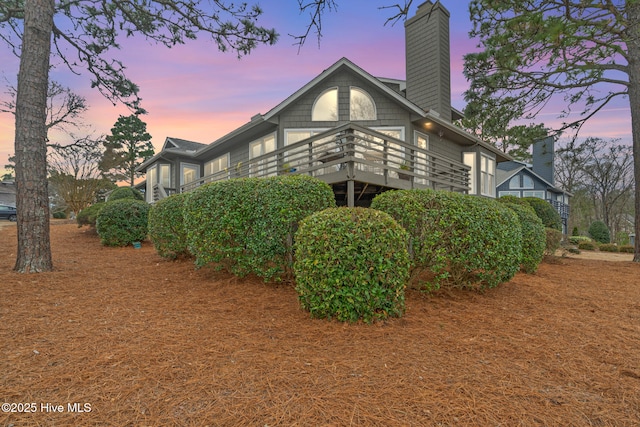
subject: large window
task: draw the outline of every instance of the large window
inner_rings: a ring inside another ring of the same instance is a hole
[[[463,163],[471,168],[469,172],[469,194],[477,194],[476,181],[476,174],[477,170],[476,161],[476,153],[472,152],[463,152]]]
[[[195,164],[191,164],[181,163],[181,185],[185,185],[195,181],[199,179],[200,171],[200,166]]]
[[[374,138],[366,137],[360,143],[356,149],[356,157],[361,158],[368,162],[382,165],[386,162],[387,165],[396,168],[400,168],[405,158],[404,148],[398,144],[389,140],[385,140],[375,137]],[[372,129],[395,139],[404,140],[404,127],[382,127]],[[358,169],[366,172],[370,172],[378,174],[383,174],[383,168],[369,164],[358,165]],[[391,177],[398,178],[397,172],[390,172]],[[362,136],[358,131],[356,135]]]
[[[249,151],[249,159],[252,160],[271,152],[275,151],[276,147],[276,142],[275,135],[271,134],[255,141],[250,144]],[[268,156],[255,163],[252,161],[250,169],[250,176],[254,176],[263,177],[276,175],[277,171],[277,164],[275,156]]]
[[[372,97],[365,91],[359,88],[353,87],[350,90],[350,120],[354,121],[359,120],[376,120],[376,116],[377,116],[375,103]]]
[[[496,188],[495,187],[495,159],[481,153],[480,159],[481,163],[481,194],[486,196],[490,196],[494,197]]]
[[[312,121],[338,121],[338,88],[331,88],[319,95],[316,99],[312,108]]]
[[[205,175],[208,181],[215,181],[228,178],[228,173],[229,167],[230,157],[229,153],[226,154],[206,163],[205,166]]]

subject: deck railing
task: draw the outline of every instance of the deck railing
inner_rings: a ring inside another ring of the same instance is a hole
[[[205,183],[239,177],[265,177],[286,174],[307,174],[318,178],[330,184],[347,181],[367,182],[394,188],[430,188],[466,192],[469,187],[469,167],[459,162],[448,159],[416,146],[373,130],[349,123],[284,147],[266,154],[237,164],[227,169],[203,177],[180,187],[181,192],[190,191]]]

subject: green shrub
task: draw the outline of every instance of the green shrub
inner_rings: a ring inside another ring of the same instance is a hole
[[[560,247],[562,240],[563,235],[559,230],[551,228],[545,228],[546,238],[545,255],[551,256],[555,254],[555,253]]]
[[[583,250],[595,251],[597,248],[596,244],[592,241],[583,241],[585,242],[580,242],[578,245],[578,249]]]
[[[519,220],[522,232],[522,252],[521,267],[524,272],[531,274],[537,271],[539,265],[543,258],[546,246],[546,239],[545,228],[540,219],[529,205],[525,205],[512,203],[507,199],[500,198],[499,201],[504,203],[508,207],[515,212]]]
[[[166,258],[174,258],[188,254],[187,238],[184,226],[184,204],[187,193],[179,193],[160,200],[153,205],[149,211],[148,226],[148,234],[153,243],[156,250],[159,255]]]
[[[600,251],[611,252],[619,252],[619,249],[617,245],[610,243],[606,243],[604,244],[600,244],[598,248]]]
[[[619,247],[619,252],[624,253],[635,253],[635,249],[633,246],[629,245],[623,245]]]
[[[590,238],[586,236],[570,236],[568,239],[571,244],[577,245],[582,242],[586,242],[591,241],[591,238]]]
[[[575,225],[572,231],[572,236],[579,236],[579,232],[578,227],[575,227]]]
[[[590,226],[588,231],[590,236],[598,243],[610,243],[610,232],[608,228],[604,222],[598,220],[593,222]]]
[[[526,197],[521,199],[529,204],[535,211],[537,216],[542,220],[543,224],[546,228],[551,228],[562,231],[562,221],[560,215],[550,203],[542,199],[534,197]]]
[[[409,275],[410,262],[407,250],[407,232],[386,213],[364,208],[332,208],[314,214],[304,219],[295,237],[296,260],[294,266],[297,290],[301,306],[316,318],[335,318],[341,321],[356,321],[360,319],[368,323],[374,320],[401,316],[404,311],[404,291]]]
[[[95,227],[97,217],[102,208],[105,206],[105,202],[98,202],[80,211],[76,217],[76,221],[81,228],[83,225],[87,225],[91,227]]]
[[[517,216],[512,210],[494,200],[445,191],[419,190],[400,190],[383,192],[373,200],[372,207],[388,213],[409,232],[409,250],[412,260],[412,277],[420,279],[427,290],[437,289],[446,282],[457,287],[493,287],[512,278],[520,267],[522,248],[522,232]]]
[[[185,202],[185,226],[189,250],[196,258],[196,264],[200,266],[212,264],[240,276],[255,274],[265,279],[278,281],[290,278],[293,259],[293,237],[299,221],[310,214],[335,205],[335,197],[330,186],[319,180],[305,175],[289,175],[269,178],[247,178],[216,182],[202,186],[190,193]]]
[[[120,199],[113,201],[107,202],[98,214],[96,222],[96,228],[102,244],[108,246],[124,246],[144,240],[147,235],[148,214],[150,207],[147,203],[139,200],[131,199]]]
[[[113,201],[123,199],[133,199],[137,200],[144,201],[144,197],[142,193],[138,190],[134,188],[130,187],[118,187],[111,192],[108,196],[107,201]]]
[[[52,215],[54,219],[65,219],[67,218],[67,214],[63,211],[56,211],[58,212],[54,212]]]

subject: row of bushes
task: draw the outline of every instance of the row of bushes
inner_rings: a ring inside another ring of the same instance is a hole
[[[598,250],[606,252],[634,253],[634,247],[630,245],[621,245],[619,246],[615,244],[607,243],[600,244],[595,241],[589,240],[587,241],[581,241],[577,246],[579,250],[586,250],[593,251]]]
[[[103,244],[131,243],[133,237],[129,230],[146,231],[148,211],[148,232],[158,253],[164,257],[193,256],[198,266],[212,265],[240,276],[255,274],[271,282],[295,277],[300,304],[315,317],[331,317],[345,321],[363,320],[367,322],[390,316],[400,316],[404,311],[404,290],[411,277],[422,289],[431,290],[447,285],[468,288],[493,287],[512,278],[519,269],[531,273],[537,269],[550,240],[549,235],[556,236],[560,231],[547,229],[533,208],[508,200],[497,201],[454,193],[425,190],[388,191],[376,197],[371,208],[335,208],[334,194],[327,184],[308,176],[282,176],[266,179],[247,178],[207,184],[190,193],[175,195],[158,202],[149,212],[147,203],[131,199],[111,200],[98,209],[95,222]],[[91,211],[79,218],[91,218]]]
[[[543,257],[546,245],[545,228],[532,208],[454,193],[425,190],[387,191],[374,199],[371,209],[353,208],[326,209],[303,220],[295,237],[295,276],[301,305],[316,317],[335,317],[340,320],[371,319],[402,315],[404,308],[404,288],[409,278],[413,277],[422,289],[433,290],[445,285],[467,288],[493,287],[512,278],[520,268],[530,273],[536,270]],[[562,234],[558,230],[550,229],[554,237]]]

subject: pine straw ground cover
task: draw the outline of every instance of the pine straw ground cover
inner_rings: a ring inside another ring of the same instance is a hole
[[[449,292],[429,296],[409,290],[405,317],[371,325],[348,324],[312,319],[300,309],[292,286],[270,286],[253,279],[241,280],[205,269],[196,271],[190,261],[164,261],[146,241],[142,249],[101,247],[96,236],[71,224],[51,226],[56,272],[24,276],[12,272],[15,255],[15,227],[0,229],[0,287],[0,402],[34,403],[35,413],[0,412],[0,426],[546,426],[640,426],[640,264],[566,258],[543,264],[536,275],[518,274],[513,281],[485,293]]]

